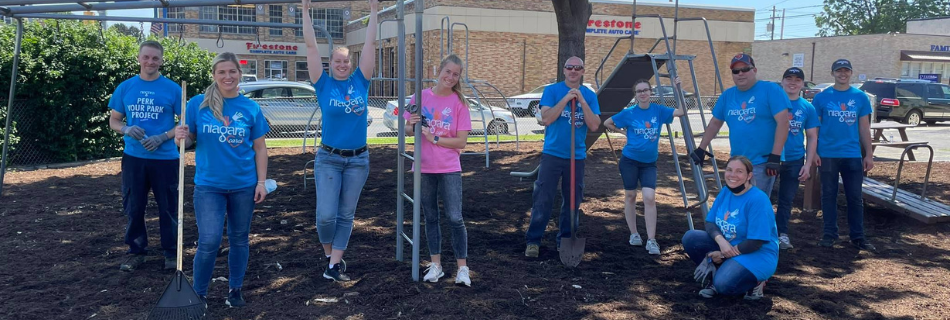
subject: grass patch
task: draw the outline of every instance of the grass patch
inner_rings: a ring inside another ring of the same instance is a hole
[[[302,146],[303,138],[275,138],[273,139],[267,139],[267,147],[298,147]],[[369,137],[366,144],[375,145],[381,145],[398,144],[398,137]],[[500,141],[501,142],[512,142],[516,140],[516,136],[512,135],[490,135],[488,138],[490,142]],[[542,134],[530,134],[520,136],[520,141],[540,141],[544,138]],[[484,136],[471,136],[467,139],[469,143],[477,143],[486,141]],[[406,137],[406,143],[414,143],[414,137]],[[308,138],[307,141],[308,146],[313,146],[313,139]],[[317,144],[320,144],[320,138],[317,138]]]

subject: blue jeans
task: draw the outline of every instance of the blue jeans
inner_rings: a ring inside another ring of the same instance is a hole
[[[467,233],[462,215],[462,181],[460,172],[449,173],[431,174],[422,173],[421,184],[421,205],[425,218],[425,229],[428,249],[431,255],[441,255],[441,234],[438,198],[441,196],[446,216],[449,220],[449,224],[452,235],[452,246],[456,259],[467,259]]]
[[[838,239],[837,212],[837,201],[839,182],[839,173],[843,184],[847,204],[847,212],[850,231],[850,241],[864,240],[862,187],[863,177],[863,162],[861,158],[822,158],[819,169],[821,184],[821,203],[824,224],[823,237]]]
[[[316,196],[316,224],[319,240],[322,244],[332,244],[332,249],[345,251],[353,228],[353,220],[360,195],[369,173],[369,150],[356,156],[346,157],[328,152],[320,148],[317,153],[315,162]]]
[[[247,268],[249,253],[249,242],[248,237],[255,204],[254,202],[255,186],[245,188],[229,190],[196,184],[193,197],[196,220],[199,232],[197,251],[195,255],[193,268],[194,276],[194,289],[198,295],[207,295],[207,291],[222,238],[225,221],[227,221],[227,226],[229,249],[228,259],[229,275],[229,289],[241,288]]]
[[[729,295],[737,295],[744,294],[758,284],[758,280],[754,274],[733,259],[726,259],[718,268],[713,280],[713,284],[718,294]],[[690,259],[697,265],[701,263],[709,252],[718,251],[720,250],[719,246],[709,235],[705,230],[690,230],[683,236],[682,243],[685,251]]]
[[[533,190],[533,204],[531,212],[531,220],[526,235],[526,243],[539,245],[550,218],[552,208],[558,186],[558,179],[560,181],[562,200],[559,221],[559,231],[556,238],[558,246],[562,237],[571,237],[572,233],[570,217],[570,160],[553,156],[546,154],[542,154],[538,176]],[[577,159],[575,163],[575,205],[578,209],[583,199],[583,180],[585,163],[583,159]],[[579,221],[578,216],[574,219]]]
[[[753,186],[757,187],[761,190],[765,192],[770,199],[772,191],[775,180],[775,176],[768,176],[766,173],[766,163],[761,164],[755,165],[753,167],[753,177],[752,182]]]
[[[129,247],[128,253],[143,255],[147,253],[148,239],[145,218],[149,189],[153,193],[158,206],[159,228],[161,244],[165,257],[171,258],[176,257],[177,243],[177,224],[178,178],[177,171],[179,164],[179,159],[163,160],[139,158],[123,154],[121,165],[122,177],[123,210],[128,219],[125,237],[125,242]]]
[[[799,185],[799,173],[804,164],[804,158],[800,158],[795,160],[785,161],[781,167],[779,177],[778,204],[776,214],[776,224],[779,234],[788,234],[788,223],[794,198],[797,193]]]

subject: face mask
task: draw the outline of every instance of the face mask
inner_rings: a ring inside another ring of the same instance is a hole
[[[739,186],[734,188],[727,185],[727,187],[732,193],[737,194],[738,194],[744,191],[747,185],[743,184]]]

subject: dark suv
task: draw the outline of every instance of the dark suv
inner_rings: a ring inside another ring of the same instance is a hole
[[[950,86],[938,83],[933,83],[924,80],[908,79],[881,79],[867,80],[860,89],[866,92],[871,93],[877,96],[877,116],[878,120],[893,119],[907,124],[918,125],[923,121],[932,124],[937,122],[950,120]]]

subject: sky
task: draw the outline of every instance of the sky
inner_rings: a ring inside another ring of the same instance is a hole
[[[823,0],[731,0],[727,1],[721,0],[681,0],[680,5],[702,5],[756,8],[755,21],[755,40],[769,40],[772,34],[767,31],[767,25],[771,18],[773,5],[776,9],[776,16],[781,17],[783,8],[785,11],[784,38],[795,38],[814,37],[819,29],[815,26],[814,15],[822,11]],[[112,10],[106,14],[120,16],[153,17],[152,9],[141,9],[137,10]],[[782,20],[776,18],[775,39],[781,39]],[[127,23],[128,25],[138,27],[138,23]],[[661,2],[656,0],[646,0],[645,2]],[[144,29],[148,30],[150,25],[146,24]]]

